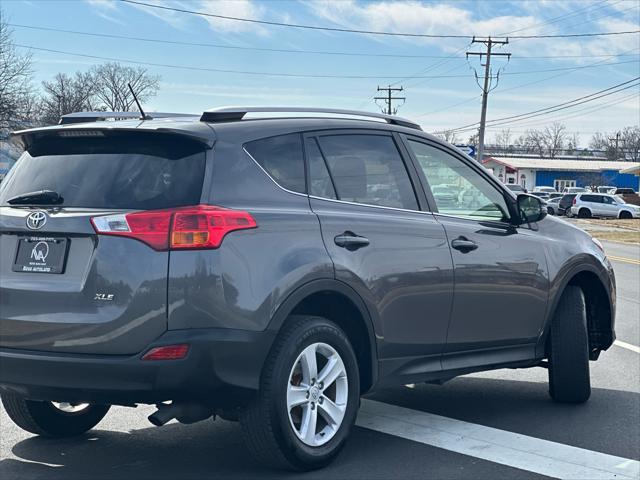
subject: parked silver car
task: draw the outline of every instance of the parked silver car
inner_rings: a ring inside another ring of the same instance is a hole
[[[612,217],[625,219],[636,218],[640,218],[640,207],[632,204],[625,203],[623,199],[616,195],[587,193],[579,193],[573,200],[571,208],[571,214],[580,218],[599,217]]]

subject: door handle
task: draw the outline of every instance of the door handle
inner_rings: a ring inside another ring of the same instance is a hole
[[[369,239],[357,235],[352,232],[344,232],[343,234],[339,235],[334,238],[334,243],[338,246],[344,248],[348,250],[356,250],[360,248],[368,246],[370,243]]]
[[[478,246],[475,242],[471,241],[464,237],[460,237],[453,240],[451,243],[452,248],[460,251],[463,253],[467,253],[474,250],[478,248]]]

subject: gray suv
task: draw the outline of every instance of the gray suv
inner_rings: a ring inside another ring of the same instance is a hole
[[[187,424],[217,416],[239,421],[249,449],[259,460],[277,467],[303,470],[323,467],[338,454],[355,422],[360,396],[377,388],[420,382],[442,382],[463,374],[501,368],[548,367],[550,397],[559,402],[585,402],[590,395],[589,363],[614,342],[615,290],[613,270],[599,243],[580,229],[549,216],[538,198],[510,191],[475,161],[405,119],[362,112],[313,109],[311,119],[290,108],[227,108],[203,112],[202,116],[157,115],[140,119],[129,113],[90,112],[63,117],[59,126],[16,132],[26,149],[0,189],[0,391],[7,413],[18,426],[35,434],[52,437],[79,435],[94,427],[113,405],[155,404],[158,410],[148,418],[158,427],[173,419]],[[452,195],[434,195],[432,186],[445,185]]]

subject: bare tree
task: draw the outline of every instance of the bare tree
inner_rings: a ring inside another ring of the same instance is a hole
[[[454,144],[459,143],[460,139],[457,136],[456,132],[451,130],[447,130],[440,133],[436,134],[437,137],[451,144]]]
[[[615,147],[610,141],[611,135],[605,132],[596,132],[592,137],[589,146],[593,150],[595,150],[604,152],[608,160],[616,160],[617,154]]]
[[[71,76],[64,73],[58,73],[52,81],[44,81],[42,84],[43,89],[42,106],[42,122],[50,124],[58,123],[60,116],[70,113],[81,111],[90,111],[102,108],[97,105],[95,82],[93,76],[89,73],[76,72],[75,76]]]
[[[568,141],[567,148],[571,153],[573,153],[577,150],[579,149],[580,141],[580,134],[576,132],[574,132]]]
[[[495,135],[494,142],[499,151],[505,153],[509,152],[512,146],[512,137],[511,130],[507,128],[502,130]]]
[[[624,128],[621,132],[620,139],[622,152],[626,160],[636,162],[640,161],[640,127],[636,126],[630,126]]]
[[[95,82],[95,96],[104,106],[109,111],[130,111],[135,110],[135,101],[127,85],[129,82],[141,103],[155,96],[159,88],[160,76],[149,74],[146,68],[124,66],[116,62],[112,62],[94,67],[90,72]]]
[[[542,157],[555,158],[563,149],[566,142],[566,127],[560,123],[556,122],[542,130],[528,130],[523,140],[524,145],[529,149],[535,152]]]
[[[19,53],[12,39],[12,31],[7,24],[4,13],[0,8],[0,134],[5,136],[8,131],[25,126],[30,118],[31,112],[35,105],[32,84],[32,58],[30,53]]]

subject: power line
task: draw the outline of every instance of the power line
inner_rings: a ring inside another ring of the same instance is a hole
[[[186,9],[156,4],[152,4],[134,0],[120,0],[121,2],[145,7],[220,19],[241,22],[273,26],[312,30],[360,34],[404,37],[423,38],[457,38],[472,39],[474,35],[446,34],[427,34],[407,33],[352,29],[333,27],[308,25],[252,19],[240,17],[228,16],[195,11]],[[608,36],[640,33],[640,29],[630,31],[606,32],[600,32],[569,34],[539,35],[517,35],[509,38],[527,39],[525,38],[566,38],[587,37]]]
[[[620,3],[621,0],[612,4],[608,5],[608,0],[601,0],[600,2],[566,13],[557,17],[553,17],[543,22],[538,23],[507,32],[500,33],[499,36],[503,37],[519,32],[533,28],[556,23],[559,21],[572,17],[578,14],[592,9],[597,6],[596,10],[618,3]]]
[[[633,94],[622,97],[613,101],[598,105],[590,105],[586,107],[578,109],[570,114],[549,118],[528,123],[518,123],[517,127],[529,127],[547,124],[550,122],[562,121],[578,117],[585,117],[585,114],[590,114],[605,109],[610,108],[626,101],[632,98],[637,98],[638,94],[634,92]],[[506,124],[498,124],[487,129],[497,130],[497,127],[503,126]]]
[[[379,53],[317,50],[251,47],[236,45],[181,41],[156,38],[72,30],[41,26],[9,23],[7,25],[13,28],[47,31],[84,36],[125,40],[183,46],[266,52],[294,54],[300,54],[371,57],[404,58],[415,59],[421,58],[463,60],[463,58],[455,54],[449,55],[425,55],[421,54]],[[607,58],[636,56],[632,54],[592,54],[590,55],[519,55],[513,60],[530,59],[567,59],[590,58]],[[459,51],[465,50],[466,46]]]
[[[608,96],[631,88],[640,86],[640,83],[629,84],[640,80],[640,76],[635,78],[593,93],[563,103],[521,114],[491,120],[487,121],[493,126],[525,120],[539,116],[570,108]],[[459,131],[474,130],[479,124],[477,121],[476,123],[470,124],[460,127],[446,130]]]
[[[468,78],[468,75],[426,75],[422,76],[412,75],[406,76],[396,75],[397,76],[383,74],[377,75],[346,75],[316,74],[252,71],[213,68],[150,62],[103,56],[79,53],[20,44],[13,44],[16,46],[22,48],[79,57],[157,67],[198,71],[264,76],[299,78],[316,78],[320,79],[324,78],[349,79],[397,79],[399,80],[409,78],[434,79],[449,78]],[[505,73],[505,75],[523,74],[542,73],[552,71],[558,71],[559,69],[558,69]],[[640,60],[605,63],[601,63],[597,66],[606,66],[640,62]],[[573,70],[577,68],[590,68],[596,65],[588,65],[579,67],[571,67],[568,69]]]

